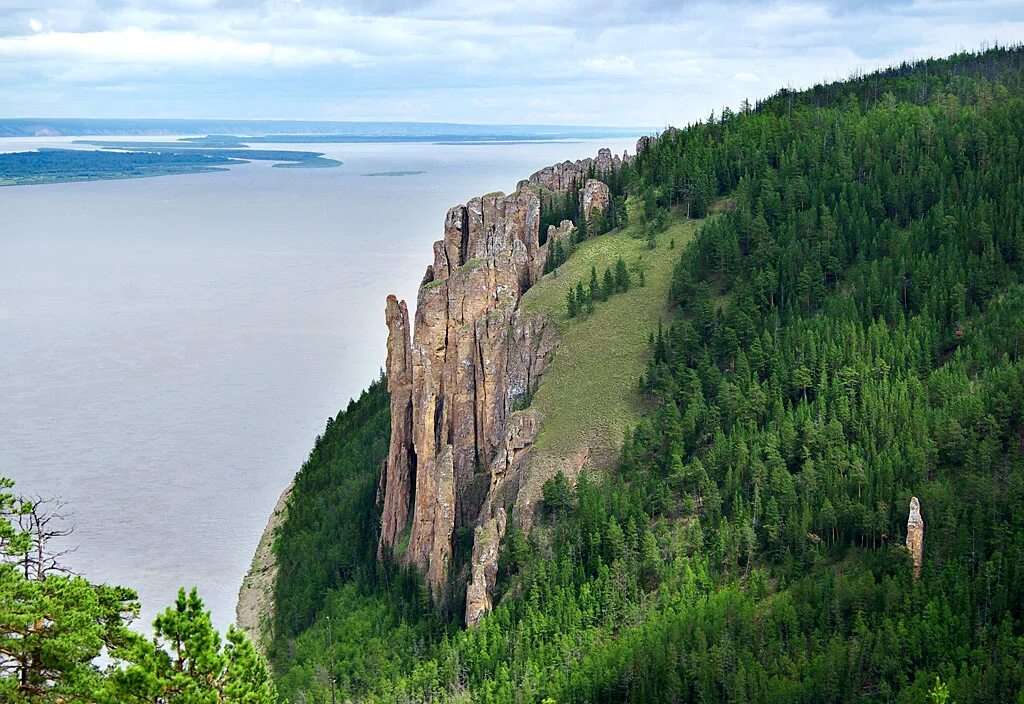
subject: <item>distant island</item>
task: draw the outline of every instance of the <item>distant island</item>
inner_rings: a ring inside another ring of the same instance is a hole
[[[328,168],[340,166],[342,162],[326,158],[319,152],[260,150],[249,149],[247,145],[239,144],[229,148],[211,148],[192,143],[163,142],[159,143],[133,142],[82,142],[100,148],[95,150],[47,148],[31,151],[0,154],[0,186],[33,185],[100,180],[122,179],[200,173],[224,170],[227,166],[247,163],[251,161],[273,161],[273,167],[296,168]]]
[[[393,177],[417,175],[425,174],[425,171],[417,170],[409,170],[405,171],[398,171],[378,172],[362,174],[363,176],[372,177],[378,177],[382,176],[387,177]]]
[[[184,138],[175,142],[104,141],[96,140],[75,140],[74,143],[99,147],[104,150],[111,150],[185,156],[199,154],[215,157],[223,157],[244,162],[249,160],[281,162],[273,165],[283,167],[334,167],[342,165],[342,161],[325,158],[322,152],[315,152],[284,150],[253,150],[239,138],[231,136],[208,136],[199,138]]]
[[[138,178],[166,175],[200,173],[221,170],[227,165],[241,162],[227,157],[202,153],[186,154],[181,153],[92,151],[69,149],[41,149],[37,151],[0,154],[0,186],[51,184],[64,182]]]

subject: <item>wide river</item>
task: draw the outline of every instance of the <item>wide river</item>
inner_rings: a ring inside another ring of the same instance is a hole
[[[412,301],[449,207],[490,191],[514,189],[517,182],[548,163],[594,155],[601,145],[632,153],[634,140],[473,145],[393,144],[318,144],[258,146],[319,151],[345,163],[338,169],[281,169],[262,161],[233,167],[228,172],[140,179],[0,188],[0,475],[15,479],[19,493],[66,500],[76,531],[60,547],[79,547],[65,561],[89,580],[134,586],[143,602],[142,626],[172,601],[179,586],[197,586],[220,629],[233,621],[237,592],[267,518],[280,492],[300,466],[325,422],[378,374],[385,358],[384,298],[391,292]],[[0,152],[67,144],[67,140],[0,140]],[[423,170],[419,175],[369,176],[365,174]]]

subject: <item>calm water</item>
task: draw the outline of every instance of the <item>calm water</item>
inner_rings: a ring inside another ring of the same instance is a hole
[[[492,190],[512,190],[518,180],[548,163],[595,154],[599,145],[632,152],[632,141],[450,146],[422,144],[301,145],[345,162],[337,169],[276,169],[258,161],[222,173],[0,189],[0,474],[14,478],[23,494],[63,497],[69,503],[77,526],[70,566],[91,579],[134,586],[141,594],[144,624],[171,601],[179,586],[198,586],[220,629],[233,620],[237,591],[267,517],[281,491],[303,461],[322,426],[378,373],[385,356],[384,296],[392,292],[412,301],[448,207]],[[0,151],[66,144],[67,140],[0,140]],[[366,173],[421,170],[423,175],[367,177]]]

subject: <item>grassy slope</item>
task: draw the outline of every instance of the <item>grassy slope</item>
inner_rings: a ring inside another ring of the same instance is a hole
[[[659,233],[655,250],[647,249],[645,240],[635,238],[632,227],[584,241],[555,275],[548,275],[524,295],[523,304],[525,311],[550,314],[563,336],[556,354],[534,396],[532,406],[544,417],[541,432],[534,446],[535,459],[543,463],[545,456],[558,463],[575,454],[577,464],[599,464],[614,457],[625,430],[638,423],[642,409],[637,389],[638,378],[645,372],[648,335],[666,315],[666,304],[673,268],[682,246],[690,240],[701,222],[673,218],[667,230]],[[631,289],[596,304],[592,314],[569,320],[566,309],[566,290],[582,280],[586,287],[592,266],[596,266],[599,280],[606,266],[613,266],[618,257],[624,258],[634,280]],[[639,287],[634,264],[641,261],[645,269],[646,286]],[[674,238],[675,250],[669,247]]]

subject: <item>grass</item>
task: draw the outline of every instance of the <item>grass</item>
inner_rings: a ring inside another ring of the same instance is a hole
[[[535,456],[559,458],[575,457],[575,464],[601,464],[615,457],[624,432],[639,421],[643,408],[637,391],[638,379],[645,372],[648,353],[648,336],[667,315],[666,303],[675,262],[701,223],[673,217],[669,227],[657,235],[657,247],[648,250],[646,240],[633,237],[633,229],[612,232],[581,243],[556,274],[549,274],[526,293],[521,304],[527,312],[548,314],[559,328],[562,340],[534,395],[532,407],[543,415],[542,427],[534,446]],[[581,280],[586,288],[592,266],[596,267],[599,279],[608,265],[613,267],[618,257],[622,257],[631,271],[633,282],[630,290],[595,304],[593,313],[570,319],[566,309],[567,290]],[[639,287],[635,265],[641,263],[645,270],[646,286]]]

